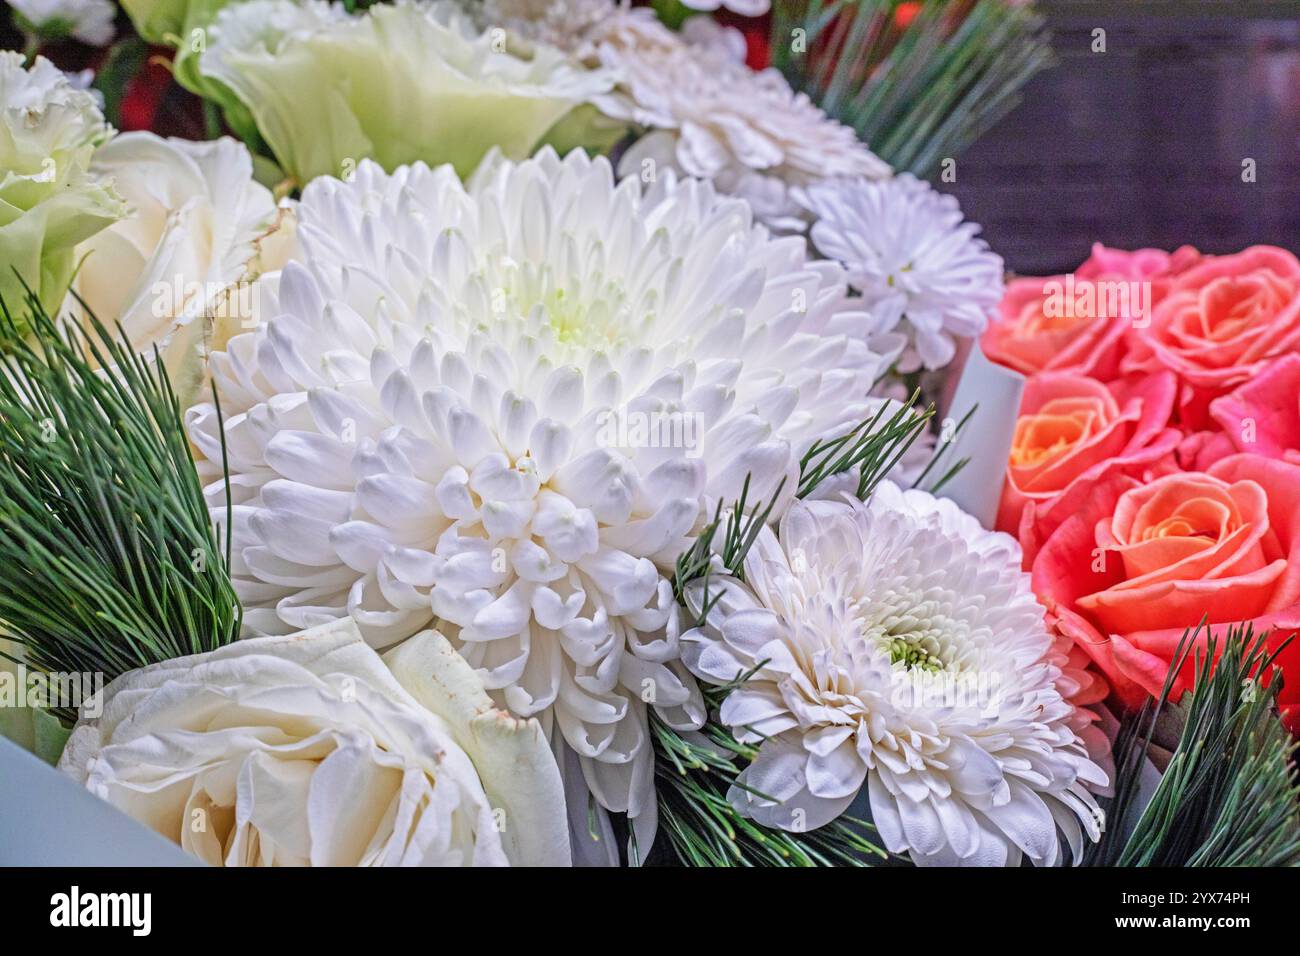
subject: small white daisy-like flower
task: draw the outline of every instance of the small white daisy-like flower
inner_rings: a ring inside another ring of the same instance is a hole
[[[620,172],[648,177],[661,168],[712,181],[719,190],[748,200],[760,221],[779,231],[804,231],[809,215],[792,190],[831,177],[886,177],[892,170],[857,139],[854,131],[830,118],[805,95],[794,91],[777,70],[752,71],[744,62],[743,36],[720,28],[706,17],[692,17],[680,35],[667,28],[650,9],[604,0],[565,0],[557,4],[540,4],[527,0],[490,0],[479,19],[480,24],[497,23],[513,37],[560,47],[591,67],[603,67],[619,81],[611,93],[591,97],[591,102],[610,118],[635,124],[646,131],[621,158]],[[758,4],[727,4],[733,10]]]
[[[7,0],[18,16],[20,26],[44,39],[55,41],[69,37],[92,46],[104,46],[111,42],[115,33],[114,22],[117,7],[109,0]]]
[[[695,726],[704,717],[698,690],[679,660],[677,611],[668,574],[713,501],[735,499],[750,474],[752,500],[770,498],[783,478],[788,502],[804,452],[820,437],[841,434],[876,408],[867,391],[903,342],[899,336],[876,337],[873,317],[855,310],[839,265],[808,259],[802,238],[771,238],[741,201],[718,196],[708,183],[664,175],[647,188],[634,178],[616,183],[609,162],[577,151],[562,159],[549,149],[517,165],[492,156],[465,185],[450,168],[403,167],[391,175],[365,162],[350,183],[323,177],[306,187],[298,212],[299,253],[281,272],[259,279],[261,322],[211,359],[225,417],[234,508],[234,576],[252,631],[283,632],[350,615],[376,647],[399,642],[437,618],[497,701],[520,716],[537,715],[580,756],[588,784],[608,810],[653,811],[652,762],[646,719],[651,704],[675,726]],[[194,442],[213,463],[220,461],[217,411],[206,403],[187,413]],[[226,487],[218,480],[208,491],[220,516]]]
[[[647,161],[715,182],[720,190],[749,200],[759,218],[776,229],[798,231],[806,226],[806,213],[791,191],[827,178],[889,176],[890,168],[859,141],[853,130],[828,117],[805,94],[796,93],[776,69],[755,72],[721,47],[693,45],[656,22],[647,22],[642,10],[621,10],[600,25],[590,39],[597,61],[621,78],[615,94],[595,101],[612,117],[630,121],[648,130],[624,155],[621,170],[640,173]],[[638,24],[635,31],[619,21]]]
[[[1004,293],[1003,261],[978,237],[979,225],[964,221],[958,202],[908,173],[878,182],[861,179],[818,183],[800,192],[799,198],[815,217],[810,236],[819,252],[844,264],[855,286],[879,314],[905,320],[918,362],[931,370],[948,365],[955,353],[954,336],[975,337],[983,331]]]
[[[986,531],[949,501],[885,481],[866,504],[854,499],[797,502],[780,521],[779,537],[766,528],[744,563],[744,583],[713,577],[710,593],[723,595],[703,627],[683,634],[683,659],[699,678],[719,685],[752,675],[724,699],[720,716],[741,741],[757,745],[758,753],[729,796],[735,806],[761,823],[796,830],[821,826],[840,815],[866,784],[874,824],[891,852],[908,853],[917,864],[1016,865],[1024,855],[1040,866],[1062,862],[1062,837],[1078,862],[1084,835],[1099,837],[1100,813],[1089,787],[1105,787],[1107,777],[1091,760],[1074,728],[1074,708],[1062,695],[1060,661],[1012,537]]]

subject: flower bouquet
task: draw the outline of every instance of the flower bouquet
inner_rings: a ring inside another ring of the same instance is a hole
[[[780,68],[756,69],[751,24],[767,3],[626,5],[608,0],[360,3],[313,0],[124,0],[130,24],[90,88],[37,52],[52,42],[106,43],[113,34],[101,0],[12,1],[28,50],[0,53],[0,364],[0,621],[4,731],[79,786],[211,866],[571,865],[924,866],[1290,864],[1300,860],[1300,808],[1290,763],[1297,697],[1284,682],[1300,620],[1300,262],[1263,246],[1229,256],[1098,249],[1069,277],[1014,280],[952,199],[926,181],[1050,60],[1040,18],[1025,4],[777,4],[764,43]],[[147,41],[169,59],[175,95],[199,117],[200,137],[114,131],[124,97],[110,79]]]

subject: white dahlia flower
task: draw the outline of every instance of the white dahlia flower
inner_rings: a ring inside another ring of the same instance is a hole
[[[1013,538],[984,530],[951,502],[882,481],[867,504],[854,500],[797,502],[779,523],[779,538],[766,528],[744,563],[744,582],[712,581],[725,594],[702,628],[683,634],[683,658],[696,676],[719,685],[754,672],[724,699],[720,717],[742,741],[758,745],[758,754],[729,796],[734,805],[763,824],[795,829],[820,827],[843,812],[866,782],[873,821],[889,851],[909,854],[917,864],[1016,865],[1023,854],[1038,865],[1062,862],[1061,834],[1078,861],[1084,833],[1096,840],[1101,817],[1090,789],[1107,783],[1072,727],[1074,709],[1062,696],[1057,656]]]
[[[307,186],[298,213],[299,259],[259,281],[263,322],[211,359],[225,417],[234,510],[234,578],[253,630],[276,633],[350,615],[377,647],[401,641],[437,617],[497,700],[519,715],[541,715],[582,758],[587,778],[605,808],[638,812],[653,804],[646,704],[677,726],[695,725],[703,716],[697,689],[678,661],[678,617],[667,574],[710,501],[735,498],[751,472],[753,496],[770,496],[781,479],[793,490],[801,456],[817,437],[839,432],[871,413],[870,386],[900,342],[874,339],[873,319],[853,309],[838,265],[808,259],[802,238],[771,239],[742,202],[718,197],[707,183],[664,176],[647,190],[634,178],[616,184],[608,161],[547,150],[518,165],[492,157],[465,186],[450,167],[412,166],[389,175],[365,162],[351,183],[322,178]],[[216,410],[205,403],[187,413],[194,442],[212,462],[220,462]],[[209,489],[218,515],[225,491],[219,481]]]
[[[954,336],[975,337],[981,334],[1002,298],[1004,287],[1003,261],[977,236],[980,226],[964,221],[955,197],[937,192],[927,183],[905,173],[883,181],[853,180],[818,183],[800,192],[799,198],[815,217],[810,236],[819,252],[846,265],[852,282],[875,312],[904,320],[914,347],[908,353],[931,370],[949,364],[955,353]]]
[[[81,717],[59,761],[62,770],[104,799],[213,866],[450,866],[567,865],[570,860],[564,798],[558,768],[537,720],[521,720],[494,709],[472,671],[437,632],[423,632],[383,659],[361,640],[352,621],[343,621],[291,636],[239,642],[207,653],[182,657],[127,672],[105,687],[98,717]]]
[[[15,11],[20,28],[45,40],[58,41],[69,37],[92,46],[104,46],[111,42],[115,33],[114,22],[117,7],[109,0],[8,0],[9,5]]]
[[[199,60],[199,74],[216,84],[213,95],[230,94],[247,110],[283,168],[302,184],[319,175],[347,176],[362,158],[371,158],[387,169],[417,161],[452,164],[468,175],[492,146],[517,159],[529,155],[567,114],[612,86],[604,71],[584,68],[556,49],[538,46],[527,59],[510,53],[491,30],[480,32],[452,1],[381,3],[353,16],[342,5],[310,0],[251,0],[223,8],[211,28],[211,42]]]

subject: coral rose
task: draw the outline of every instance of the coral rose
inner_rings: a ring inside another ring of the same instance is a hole
[[[1101,667],[1117,695],[1129,706],[1160,692],[1183,633],[1206,617],[1210,626],[1252,621],[1257,631],[1271,629],[1270,646],[1274,648],[1300,626],[1300,466],[1255,455],[1233,455],[1212,465],[1207,472],[1168,474],[1144,484],[1124,475],[1096,484],[1078,512],[1065,519],[1045,543],[1032,564],[1033,585],[1061,633],[1071,636]],[[1294,731],[1300,723],[1300,686],[1282,691],[1283,717]],[[1300,668],[1300,643],[1286,648],[1280,660],[1283,668]],[[1186,689],[1192,665],[1190,659],[1174,688]]]
[[[1128,334],[1129,350],[1122,363],[1124,373],[1170,369],[1187,385],[1180,399],[1184,421],[1196,427],[1204,422],[1207,402],[1258,374],[1270,360],[1300,348],[1300,263],[1292,253],[1270,246],[1254,246],[1234,255],[1208,257],[1175,279],[1145,325],[1135,324]]]
[[[1028,375],[1043,371],[1068,371],[1108,380],[1118,373],[1127,331],[1134,320],[1161,301],[1174,276],[1197,261],[1200,254],[1188,245],[1171,254],[1155,249],[1128,251],[1107,248],[1097,243],[1090,256],[1072,275],[1011,280],[1000,306],[1000,317],[985,333],[981,342],[984,352],[992,360]]]
[[[1222,433],[1237,450],[1285,460],[1300,465],[1300,355],[1289,354],[1271,363],[1256,377],[1245,382],[1234,391],[1213,401],[1209,408],[1210,417],[1222,428]]]
[[[998,529],[1020,537],[1027,561],[1031,561],[1043,537],[1061,520],[1053,516],[1072,513],[1077,495],[1088,493],[1084,487],[1113,474],[1143,475],[1145,467],[1174,450],[1182,435],[1168,426],[1177,384],[1171,373],[1149,376],[1133,384],[1108,386],[1091,378],[1070,373],[1048,372],[1030,378],[1025,390],[1015,431],[997,522]]]

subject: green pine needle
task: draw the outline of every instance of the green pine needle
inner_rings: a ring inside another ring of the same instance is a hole
[[[726,797],[741,771],[757,752],[753,748],[739,744],[725,728],[711,720],[699,734],[684,734],[674,730],[652,713],[651,730],[656,752],[656,787],[660,828],[682,865],[706,867],[769,867],[866,866],[893,859],[872,840],[873,828],[863,821],[843,816],[822,828],[800,833],[765,827],[740,815]],[[711,692],[711,704],[717,705],[719,695]]]
[[[30,295],[21,321],[0,301],[0,631],[23,646],[26,666],[45,672],[102,674],[105,681],[144,665],[214,649],[237,639],[242,616],[185,438],[177,399],[157,351],[151,360],[136,354],[124,337],[119,341],[92,315],[92,333],[59,326]],[[51,712],[68,721],[77,716],[71,707],[53,707]]]
[[[1231,627],[1221,642],[1203,623],[1185,633],[1159,702],[1148,701],[1139,714],[1125,723],[1115,745],[1117,776],[1115,797],[1110,801],[1106,834],[1085,860],[1095,866],[1300,866],[1300,791],[1292,762],[1296,745],[1277,717],[1276,700],[1282,681],[1280,669],[1273,666],[1284,640],[1270,651],[1266,634],[1255,636],[1250,625]],[[1181,725],[1178,743],[1148,805],[1137,807],[1138,779],[1163,711]],[[1204,631],[1205,647],[1196,651],[1194,688],[1178,704],[1166,703],[1173,681]]]
[[[1054,63],[1043,19],[1030,5],[1009,4],[1001,0],[925,0],[912,21],[903,27],[897,17],[900,0],[796,0],[774,4],[770,40],[772,61],[796,89],[806,93],[829,114],[854,129],[875,153],[896,169],[927,178],[948,158],[957,156],[1019,102],[1019,92],[1033,75]]]
[[[915,408],[920,394],[919,388],[886,419],[891,404],[883,402],[875,415],[836,439],[816,443],[802,458],[798,497],[806,497],[828,478],[857,469],[858,474],[857,497],[866,500],[876,486],[902,458],[928,426],[935,413],[933,403],[920,412]]]

